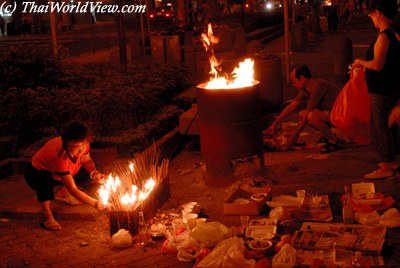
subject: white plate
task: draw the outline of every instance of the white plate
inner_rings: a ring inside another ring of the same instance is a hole
[[[250,227],[255,226],[265,226],[267,223],[267,219],[263,218],[259,219],[252,219],[249,224]]]
[[[263,252],[267,250],[272,247],[272,243],[273,242],[269,241],[253,240],[248,242],[248,245],[252,250],[260,252]]]
[[[154,224],[150,226],[149,233],[152,237],[161,237],[165,235],[166,230],[166,226],[163,224]]]
[[[263,226],[252,226],[247,228],[246,231],[246,235],[247,237],[251,237],[257,240],[265,240],[272,239],[275,235],[277,231],[277,227],[273,225],[267,225]]]
[[[161,237],[165,235],[165,232],[160,232],[156,233],[150,232],[149,233],[151,236],[156,238]]]

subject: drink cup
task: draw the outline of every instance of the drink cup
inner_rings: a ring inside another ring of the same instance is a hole
[[[177,234],[178,231],[182,229],[185,229],[186,228],[186,224],[183,219],[174,219],[172,222],[172,226],[175,234]]]
[[[183,216],[183,220],[186,224],[186,228],[189,230],[193,229],[196,225],[196,220],[198,216],[197,214],[193,213],[189,213]]]
[[[186,208],[182,210],[182,218],[187,214],[192,213],[192,209]]]
[[[242,228],[245,229],[248,227],[249,223],[249,216],[240,216],[240,220]]]
[[[297,190],[296,193],[298,198],[305,198],[306,191],[304,190]]]

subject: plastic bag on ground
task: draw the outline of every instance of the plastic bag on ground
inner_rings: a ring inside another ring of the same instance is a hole
[[[366,212],[356,211],[354,215],[355,220],[364,225],[372,225],[379,224],[379,215],[376,211]]]
[[[222,224],[218,222],[208,222],[210,223],[201,224],[197,225],[194,230],[189,235],[200,243],[205,247],[214,247],[221,241],[222,241],[231,236],[231,229]]]
[[[178,246],[177,248],[178,252],[177,257],[180,261],[187,262],[191,262],[197,259],[198,256],[201,250],[201,248],[199,245],[195,246],[191,245],[187,247]]]
[[[231,237],[219,243],[210,254],[205,257],[197,266],[199,268],[236,268],[253,267],[256,263],[254,259],[249,260],[244,257],[244,252],[245,248],[243,244],[243,240],[237,237]]]
[[[297,257],[297,253],[296,249],[289,244],[285,244],[277,254],[273,257],[272,262],[272,267],[275,268],[291,268],[295,266]]]
[[[117,248],[126,248],[131,246],[132,244],[132,238],[130,234],[127,230],[123,229],[119,229],[118,232],[113,235],[111,239],[112,241],[112,245]]]
[[[389,228],[393,228],[400,227],[400,214],[399,210],[395,208],[392,208],[388,210],[382,215],[381,215],[379,219],[379,223]]]
[[[201,246],[196,240],[191,237],[190,236],[188,231],[184,231],[184,232],[176,236],[172,235],[164,242],[162,247],[161,250],[163,253],[174,253],[178,252],[178,254],[180,249],[181,251],[181,255],[186,253],[183,251],[188,251],[192,252],[199,251]]]
[[[205,258],[212,252],[212,250],[208,248],[203,248],[199,253],[196,260],[194,267],[195,268],[197,268],[199,263]]]

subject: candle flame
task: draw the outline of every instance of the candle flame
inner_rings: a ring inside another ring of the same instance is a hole
[[[149,178],[144,185],[144,189],[138,192],[138,188],[136,185],[132,185],[129,191],[125,190],[118,176],[113,177],[112,175],[109,175],[106,181],[106,183],[101,186],[99,190],[99,195],[101,199],[103,204],[111,208],[114,205],[109,203],[111,202],[110,197],[112,196],[118,200],[112,200],[115,202],[120,202],[122,205],[130,207],[136,207],[147,198],[154,188],[156,184],[155,180],[153,178]]]

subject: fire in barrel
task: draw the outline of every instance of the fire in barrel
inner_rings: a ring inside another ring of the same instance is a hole
[[[233,169],[231,160],[256,155],[260,158],[260,167],[264,169],[264,161],[262,145],[262,133],[259,90],[258,86],[259,82],[254,80],[254,61],[251,59],[246,59],[237,66],[230,75],[223,74],[213,51],[213,45],[218,42],[217,38],[213,35],[211,25],[209,25],[208,34],[202,34],[202,40],[210,59],[212,79],[209,82],[198,85],[196,92],[197,96],[199,119],[201,151],[205,159],[206,165],[205,180],[207,184],[212,185],[221,186],[231,184],[233,179]]]

